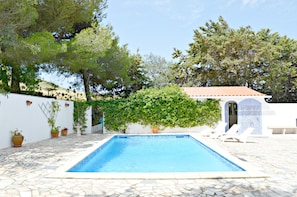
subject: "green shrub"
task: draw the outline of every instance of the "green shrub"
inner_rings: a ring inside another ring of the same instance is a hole
[[[101,106],[102,110],[104,113],[104,125],[108,130],[112,130],[116,131],[121,130],[126,128],[126,123],[130,122],[127,116],[128,111],[127,104],[127,99],[120,98],[117,98],[108,100],[100,101],[95,101],[94,104],[99,105]]]
[[[118,130],[126,128],[127,123],[139,123],[145,125],[171,127],[184,127],[182,128],[205,125],[210,125],[210,126],[219,121],[221,112],[218,100],[210,99],[203,101],[196,101],[183,92],[178,86],[169,86],[162,88],[153,88],[141,90],[132,95],[126,99],[120,98],[94,102],[98,105],[102,106],[104,113],[105,123],[105,127],[110,130]]]

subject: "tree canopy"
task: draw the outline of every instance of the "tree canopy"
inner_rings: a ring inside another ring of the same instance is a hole
[[[103,16],[101,9],[106,8],[101,5],[107,3],[102,0],[77,0],[79,1],[67,0],[63,1],[57,0],[47,0],[41,1],[31,0],[1,1],[0,8],[0,23],[1,27],[0,38],[0,53],[1,75],[4,79],[2,83],[8,91],[20,93],[20,86],[21,82],[25,83],[27,87],[31,85],[32,80],[27,80],[33,76],[36,77],[37,72],[41,63],[45,63],[55,58],[56,54],[63,50],[63,45],[58,46],[58,42],[53,43],[53,41],[61,41],[66,38],[70,38],[84,29],[90,26],[92,21],[99,21],[98,17]],[[11,80],[11,84],[6,82]],[[30,74],[26,71],[30,70]],[[45,36],[39,36],[43,34]]]
[[[113,94],[126,95],[141,88],[146,84],[144,75],[141,65],[142,61],[139,55],[134,55],[129,52],[126,45],[122,46],[119,45],[119,38],[115,36],[110,26],[104,26],[99,23],[106,16],[103,12],[107,5],[105,0],[67,0],[63,1],[57,0],[51,0],[37,1],[31,0],[21,1],[17,0],[15,8],[11,1],[3,1],[0,7],[1,11],[0,22],[1,26],[6,27],[0,34],[0,47],[1,81],[0,85],[3,90],[19,93],[21,91],[20,84],[24,83],[27,87],[26,91],[30,90],[34,91],[37,87],[37,81],[36,79],[39,68],[45,68],[50,72],[59,70],[61,73],[76,76],[78,80],[83,83],[88,100],[91,100],[91,94],[100,91]]]
[[[272,102],[296,102],[296,83],[297,41],[286,36],[282,36],[266,28],[256,32],[249,26],[232,29],[223,18],[219,17],[218,21],[208,21],[205,25],[194,30],[193,41],[189,44],[189,48],[186,53],[174,48],[173,58],[178,60],[174,63],[167,63],[164,58],[152,54],[142,57],[138,53],[130,54],[127,45],[120,46],[119,39],[115,34],[110,26],[103,26],[100,22],[105,16],[103,11],[107,6],[107,0],[45,0],[41,1],[31,0],[24,0],[8,1],[0,0],[0,24],[2,28],[0,34],[0,72],[1,80],[0,87],[1,91],[21,92],[20,84],[24,83],[27,87],[26,91],[32,92],[37,86],[37,72],[42,68],[53,68],[69,75],[76,76],[79,83],[83,84],[88,100],[92,99],[90,95],[94,93],[118,95],[126,97],[131,93],[148,86],[160,87],[170,84],[176,84],[180,86],[247,86],[253,89],[272,96]]]
[[[101,6],[107,3],[103,0],[62,0],[43,0],[39,2],[34,6],[38,13],[38,17],[35,24],[31,26],[30,30],[35,32],[38,31],[48,31],[54,33],[56,39],[60,40],[66,38],[73,37],[75,33],[77,33],[86,28],[91,26],[91,23],[95,21],[96,17],[95,17],[96,12],[98,17],[104,8],[105,10],[105,6]]]
[[[189,44],[189,48],[184,55],[181,50],[175,49],[173,56],[179,61],[171,68],[176,71],[171,80],[181,86],[220,86],[224,85],[247,86],[251,88],[267,94],[272,95],[272,102],[296,102],[296,83],[297,41],[289,38],[285,36],[281,36],[277,33],[273,33],[268,29],[262,29],[256,33],[249,26],[236,29],[232,29],[222,17],[219,17],[218,22],[210,21],[198,29],[194,30],[193,42]]]
[[[149,85],[153,87],[162,87],[168,85],[169,85],[169,81],[168,76],[170,75],[169,71],[169,65],[172,63],[168,63],[163,57],[151,53],[147,55],[144,55],[144,61],[143,59],[144,68],[146,71],[146,75],[149,80],[150,80],[150,84]]]

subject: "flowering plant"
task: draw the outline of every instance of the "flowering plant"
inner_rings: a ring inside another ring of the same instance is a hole
[[[58,133],[59,131],[60,126],[55,126],[51,129],[51,133]]]
[[[22,135],[22,131],[18,129],[15,129],[11,131],[12,135]]]

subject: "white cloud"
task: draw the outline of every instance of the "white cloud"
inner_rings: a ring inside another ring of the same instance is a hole
[[[260,4],[262,4],[266,2],[266,0],[242,0],[242,4],[245,6],[250,5],[250,6],[254,6]]]
[[[271,1],[263,0],[241,0],[241,4],[245,7],[246,6],[250,6],[252,7],[267,3],[270,5],[274,5],[280,2],[285,2],[282,0],[269,0]],[[227,8],[228,7],[232,5],[233,4],[237,3],[237,0],[225,0],[225,4]]]

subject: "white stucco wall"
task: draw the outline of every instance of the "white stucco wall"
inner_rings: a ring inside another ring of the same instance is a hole
[[[85,131],[85,134],[89,134],[92,133],[92,107],[89,107],[86,111],[85,113],[87,121],[86,124],[87,127]]]
[[[58,113],[56,122],[58,126],[67,127],[70,134],[73,133],[73,102],[69,101],[65,101],[48,98],[23,95],[14,94],[2,95],[0,93],[0,149],[2,148],[11,147],[11,135],[10,131],[14,129],[21,129],[25,139],[24,144],[40,141],[51,137],[50,128],[47,122],[47,119],[40,108],[41,105],[57,101],[61,107],[61,111]],[[271,135],[271,130],[268,129],[269,126],[282,126],[297,127],[297,103],[287,103],[289,104],[276,103],[270,104],[265,102],[264,97],[250,97],[257,100],[262,103],[262,133],[264,136]],[[208,127],[195,127],[191,128],[168,128],[158,131],[161,133],[169,133],[176,132],[174,133],[187,132],[198,132],[198,133],[207,128]],[[148,126],[144,126],[137,124],[130,124],[125,133],[151,133],[151,128]],[[226,120],[225,119],[224,107],[226,102],[235,101],[237,104],[248,97],[226,97],[221,99],[220,103],[222,110],[222,121]],[[92,132],[92,109],[90,108],[86,112],[87,120],[87,128],[85,133],[88,134]],[[26,105],[27,100],[32,101],[31,105]],[[105,128],[104,133],[109,133]],[[65,104],[70,104],[67,108]]]
[[[237,103],[237,104],[246,99],[251,98],[261,102],[262,106],[262,134],[263,136],[267,136],[271,135],[271,130],[267,127],[274,126],[283,126],[296,127],[297,125],[296,118],[297,120],[297,103],[267,103],[263,97],[224,97],[222,98],[221,99],[220,104],[222,111],[222,121],[226,120],[225,119],[225,116],[224,107],[227,101],[228,102],[233,101]]]
[[[231,96],[229,97],[222,97],[218,99],[220,99],[221,113],[222,121],[225,122],[226,122],[226,117],[225,119],[226,114],[225,111],[225,107],[226,103],[233,102],[235,102],[237,105],[243,101],[245,101],[248,99],[252,99],[258,101],[260,104],[261,102],[262,110],[261,108],[262,114],[263,112],[263,107],[267,104],[265,100],[265,97],[259,96],[247,97],[249,96]],[[243,116],[239,117],[239,105],[238,107],[238,121],[242,121],[244,121],[244,125],[241,125],[240,122],[237,123],[240,124],[241,128],[240,126],[239,132],[243,132],[246,128],[244,128],[248,125],[253,124],[253,116]],[[262,119],[260,115],[260,121],[262,125],[262,128],[261,126],[257,127],[261,130],[261,135],[267,135],[267,132],[265,128],[264,130],[263,123],[263,114],[262,115]],[[258,122],[254,124],[257,125],[261,124]],[[251,119],[246,121],[248,122],[245,122],[246,119]],[[242,119],[240,120],[239,119],[240,117]],[[253,135],[255,135],[254,133]]]
[[[267,128],[270,127],[276,126],[277,127],[281,126],[286,127],[297,127],[297,103],[270,103],[272,104],[267,104],[264,109],[265,110],[263,114],[263,121],[265,124],[263,123],[263,129],[266,129],[268,134],[271,133],[271,130]]]
[[[56,125],[59,126],[68,128],[68,133],[73,133],[73,102],[69,101],[56,100],[54,99],[41,97],[22,95],[16,94],[0,95],[0,148],[11,147],[11,130],[20,129],[25,137],[23,144],[35,142],[42,140],[47,139],[51,137],[50,130],[47,120],[40,107],[43,104],[51,103],[52,101],[56,101],[60,104],[61,108],[60,112],[57,114]],[[26,105],[27,99],[33,103],[30,106]],[[67,108],[65,105],[66,103],[70,105]]]

